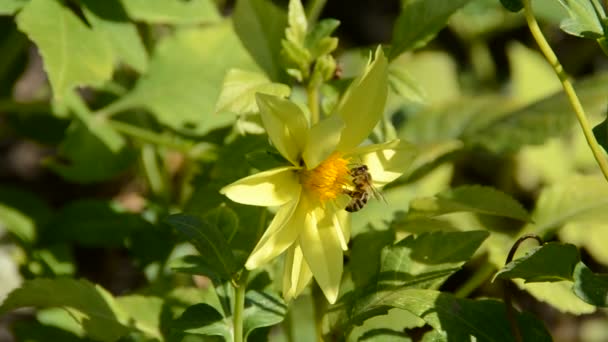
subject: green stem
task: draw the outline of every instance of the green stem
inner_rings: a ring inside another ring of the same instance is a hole
[[[245,303],[246,285],[248,273],[246,270],[244,270],[239,280],[238,284],[235,288],[235,298],[233,314],[233,334],[235,342],[244,342],[243,333],[243,315],[245,307]]]
[[[486,262],[474,273],[472,277],[467,280],[455,293],[456,297],[464,298],[468,297],[471,293],[487,280],[496,271],[496,267],[490,263]]]
[[[143,169],[149,184],[151,191],[157,196],[162,197],[165,192],[165,183],[163,175],[158,164],[157,156],[155,146],[148,144],[143,146],[141,153]]]
[[[540,49],[549,63],[550,63],[559,79],[568,98],[574,110],[588,144],[606,180],[608,181],[608,162],[605,157],[603,152],[593,134],[591,126],[584,112],[584,110],[568,77],[554,52],[546,40],[534,16],[530,0],[523,0],[525,17],[530,30]]]
[[[313,125],[319,122],[320,118],[319,107],[319,103],[318,92],[317,87],[308,86],[307,91],[307,96],[308,104],[311,115],[311,124]]]
[[[315,329],[317,336],[317,341],[323,341],[323,316],[328,304],[322,291],[316,281],[313,281],[312,288],[313,310],[314,319],[315,325]]]

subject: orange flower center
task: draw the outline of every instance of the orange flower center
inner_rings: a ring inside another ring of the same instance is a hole
[[[311,170],[306,170],[301,172],[300,179],[304,189],[311,193],[315,194],[322,203],[334,199],[343,193],[344,189],[350,186],[349,160],[342,157],[341,153],[335,152],[315,168]]]

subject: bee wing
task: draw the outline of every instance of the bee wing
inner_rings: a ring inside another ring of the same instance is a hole
[[[371,186],[371,192],[373,196],[373,197],[386,203],[388,203],[386,199],[380,190],[373,186]]]

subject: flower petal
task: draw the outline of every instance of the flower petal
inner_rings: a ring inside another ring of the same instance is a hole
[[[299,159],[306,142],[306,137],[308,129],[308,123],[304,113],[295,103],[285,99],[271,95],[261,94],[257,94],[256,97],[262,120],[270,139],[279,152],[294,165],[298,165]]]
[[[299,236],[299,243],[306,261],[310,268],[316,280],[328,301],[332,304],[337,300],[343,269],[343,253],[339,240],[333,227],[333,223],[331,215],[326,215],[322,209],[318,208],[310,214],[314,224],[306,226]]]
[[[338,151],[347,151],[359,145],[371,132],[383,114],[385,104],[388,90],[387,86],[388,82],[388,62],[380,47],[377,48],[375,58],[364,74],[352,83],[339,104],[336,111],[342,118],[345,124],[344,130],[337,148]]]
[[[278,206],[286,203],[299,195],[301,186],[296,171],[297,167],[281,167],[259,173],[246,177],[226,186],[220,190],[220,193],[225,195],[233,201],[244,204],[260,206]]]
[[[401,176],[410,166],[414,160],[417,154],[417,148],[413,145],[397,139],[386,143],[366,146],[354,150],[346,156],[353,155],[355,160],[360,160],[362,164],[367,165],[373,181],[374,186],[381,187]]]
[[[254,269],[268,262],[280,254],[291,245],[298,238],[298,226],[292,222],[295,215],[299,207],[300,200],[299,196],[290,202],[279,208],[272,221],[250,255],[245,265],[247,269]]]
[[[293,245],[288,251],[285,260],[283,280],[283,296],[286,301],[289,301],[299,295],[310,281],[312,277],[312,273],[309,267],[303,257],[302,251],[300,245]]]
[[[344,126],[344,123],[342,119],[339,115],[331,115],[314,126],[309,130],[306,144],[302,156],[308,169],[313,169],[335,151],[337,145],[340,140]]]

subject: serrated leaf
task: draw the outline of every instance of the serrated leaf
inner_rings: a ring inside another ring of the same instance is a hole
[[[523,221],[530,221],[529,215],[521,204],[508,195],[494,188],[474,185],[476,186],[463,186],[442,192],[431,198],[422,198],[416,199],[410,202],[410,208],[408,214],[408,218],[432,217],[457,212],[471,212],[481,214],[505,217],[517,219]]]
[[[166,218],[166,222],[172,226],[190,242],[207,260],[207,264],[223,279],[230,279],[233,274],[236,270],[236,264],[230,246],[223,235],[217,227],[204,220],[191,215],[181,214],[175,214]]]
[[[560,25],[561,29],[570,34],[581,37],[597,39],[604,35],[602,21],[605,17],[605,14],[602,5],[593,0],[580,1],[564,0],[559,0],[560,4],[564,7],[571,18],[564,19]]]
[[[244,46],[249,52],[258,65],[264,70],[271,80],[275,81],[280,79],[281,73],[280,53],[281,49],[281,43],[287,23],[287,14],[268,0],[238,0],[233,15],[233,22],[235,30]]]
[[[137,107],[149,109],[161,123],[179,131],[191,134],[202,134],[228,124],[234,120],[234,116],[215,114],[215,105],[220,95],[222,82],[228,70],[237,67],[253,69],[254,65],[240,44],[229,23],[201,27],[199,28],[178,30],[174,36],[164,39],[157,45],[146,75],[139,79],[133,91],[113,104],[118,107],[128,109]]]
[[[533,248],[524,256],[512,261],[496,273],[494,279],[499,278],[511,279],[512,278],[522,278],[526,282],[550,282],[566,280],[572,280],[574,268],[580,259],[576,246],[569,244],[564,244],[551,242],[541,246]]]
[[[267,94],[282,97],[288,97],[292,91],[287,85],[272,82],[262,74],[235,69],[231,69],[226,75],[218,101],[215,108],[216,113],[227,111],[237,114],[251,114],[259,112],[255,97],[257,93]]]
[[[519,12],[524,6],[522,2],[522,0],[500,0],[500,1],[503,6],[503,7],[512,12]]]
[[[570,131],[575,119],[571,105],[562,91],[551,96],[534,103],[526,107],[499,115],[481,124],[476,125],[475,129],[468,130],[462,137],[466,144],[474,146],[479,145],[495,153],[512,153],[525,145],[537,145],[543,143],[550,137],[560,136]],[[608,90],[608,74],[603,73],[594,75],[575,84],[576,91],[583,106],[587,112],[593,112],[605,106],[606,102],[605,94]]]
[[[84,14],[95,31],[100,32],[109,43],[116,59],[130,66],[138,72],[143,73],[147,68],[148,58],[147,53],[137,30],[137,28],[129,19],[119,0],[114,0],[106,1],[82,0]]]
[[[31,0],[18,15],[16,20],[19,28],[36,44],[44,62],[44,66],[52,87],[55,100],[62,101],[65,94],[77,86],[91,85],[98,86],[111,78],[113,69],[113,60],[110,46],[104,36],[88,27],[68,9],[57,1],[39,0]]]
[[[393,31],[392,47],[388,55],[389,59],[394,59],[405,51],[422,47],[427,43],[446,25],[449,18],[454,12],[466,4],[470,0],[454,0],[450,1],[436,0],[411,0],[406,2],[402,8],[401,13],[396,22]]]
[[[187,1],[171,0],[121,0],[122,4],[129,15],[133,20],[156,24],[190,24],[213,23],[219,22],[221,18],[212,0],[191,0]]]
[[[243,334],[246,339],[255,329],[259,328],[272,326],[283,321],[287,313],[287,306],[281,297],[269,292],[252,291],[248,291],[246,295],[246,306],[243,315]]]
[[[70,181],[78,183],[91,183],[106,180],[116,176],[123,172],[131,166],[135,160],[135,151],[126,146],[113,151],[104,140],[101,140],[100,135],[106,132],[113,132],[109,127],[103,124],[97,125],[94,132],[80,122],[73,122],[68,129],[65,137],[58,148],[58,156],[45,160],[46,165],[62,177]]]
[[[0,315],[17,308],[29,306],[40,307],[67,307],[73,309],[80,315],[77,319],[81,322],[87,334],[94,339],[105,341],[114,341],[130,331],[125,325],[128,320],[126,314],[118,309],[117,304],[109,293],[100,287],[85,280],[63,279],[36,279],[25,282],[21,288],[11,292],[0,308]]]
[[[408,311],[421,318],[435,330],[444,332],[452,339],[460,341],[469,340],[471,336],[484,341],[514,341],[509,325],[504,304],[494,300],[474,300],[458,298],[450,294],[431,290],[407,289],[402,288],[397,290],[379,291],[373,301],[348,313],[346,320],[341,322],[338,328],[349,327],[349,324],[360,321],[359,317],[366,316],[379,312],[378,309],[384,307],[393,307]],[[524,341],[552,341],[551,337],[541,322],[531,315],[524,313],[518,313],[516,318]]]
[[[595,274],[583,263],[579,261],[574,270],[574,280],[573,291],[581,299],[590,304],[601,307],[608,307],[608,274]]]
[[[189,307],[171,324],[171,328],[180,331],[191,334],[213,336],[222,336],[226,341],[230,341],[232,337],[232,331],[229,320],[221,315],[216,309],[209,305],[204,303],[200,303]]]

